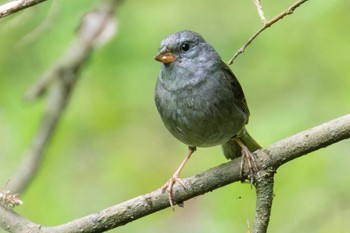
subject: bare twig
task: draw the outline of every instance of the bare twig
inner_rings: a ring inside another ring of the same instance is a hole
[[[26,95],[26,100],[33,100],[39,97],[47,90],[49,90],[49,96],[46,109],[43,115],[42,121],[29,149],[24,156],[22,163],[14,177],[10,180],[9,189],[17,193],[22,193],[35,176],[43,158],[45,150],[69,101],[82,66],[87,60],[93,49],[97,40],[104,31],[112,17],[114,13],[118,0],[102,1],[97,9],[102,20],[98,21],[94,21],[92,27],[89,28],[89,34],[84,34],[83,38],[79,31],[77,40],[69,47],[65,56],[56,64],[30,89]],[[92,11],[96,14],[96,8]]]
[[[275,23],[284,18],[284,17],[293,13],[295,9],[307,1],[309,0],[299,0],[299,1],[295,3],[286,10],[275,17],[269,21],[266,22],[263,27],[258,30],[253,36],[249,38],[247,42],[238,50],[228,62],[229,65],[233,64],[234,60],[241,54],[245,52],[246,47],[250,45],[255,38],[266,29],[268,28]]]
[[[48,0],[15,0],[13,1],[12,1],[0,6],[0,18],[2,18],[17,12],[19,11],[46,1]]]
[[[255,5],[256,5],[259,16],[264,25],[268,22],[266,19],[266,18],[263,11],[262,6],[260,2],[260,0],[254,0]]]
[[[168,196],[159,189],[150,193],[143,195],[95,213],[59,226],[47,227],[37,225],[18,215],[5,209],[0,207],[0,226],[9,231],[18,233],[25,232],[38,233],[42,233],[46,232],[55,233],[102,232],[124,225],[137,219],[169,207]],[[258,165],[263,171],[272,172],[285,163],[316,150],[325,147],[342,140],[350,138],[350,114],[349,114],[300,133],[280,141],[256,152]],[[175,184],[174,189],[174,201],[179,204],[189,199],[237,181],[241,181],[240,172],[240,159],[236,159],[232,161],[218,166],[184,180],[192,188],[185,190],[180,184]],[[270,205],[270,201],[261,199],[260,206],[263,212],[265,207]],[[262,184],[261,188],[268,186],[272,187],[273,182],[271,179],[268,185]],[[271,196],[271,190],[264,194]],[[265,232],[257,230],[253,229],[253,232]],[[264,196],[263,191],[259,195]],[[265,222],[269,222],[267,216]],[[257,222],[253,225],[257,228]]]

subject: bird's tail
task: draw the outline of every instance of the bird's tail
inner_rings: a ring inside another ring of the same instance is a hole
[[[233,159],[241,156],[242,154],[242,149],[240,145],[236,142],[235,138],[236,138],[242,142],[249,150],[249,151],[253,152],[256,150],[261,148],[261,147],[249,134],[245,128],[243,128],[237,135],[236,137],[230,139],[229,141],[222,145],[223,152],[226,158],[229,159]]]

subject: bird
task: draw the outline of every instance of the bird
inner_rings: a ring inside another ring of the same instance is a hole
[[[187,185],[180,179],[180,174],[187,162],[198,147],[211,147],[221,145],[226,159],[232,159],[242,156],[241,163],[241,177],[243,177],[244,164],[248,165],[251,182],[258,170],[253,152],[261,147],[250,135],[246,129],[250,113],[243,90],[238,80],[227,64],[223,62],[220,56],[212,46],[206,42],[200,34],[189,30],[183,30],[170,35],[162,41],[158,53],[154,59],[162,64],[155,86],[155,104],[165,126],[174,137],[188,146],[189,152],[169,181],[162,187],[161,191],[167,190],[170,206],[174,206],[173,193],[173,186],[177,181],[187,190]]]

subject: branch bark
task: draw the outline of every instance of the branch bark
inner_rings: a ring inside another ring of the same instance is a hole
[[[22,10],[33,6],[46,1],[48,0],[14,0],[16,1],[12,1],[0,6],[0,18],[1,18],[5,17]]]
[[[273,194],[274,180],[275,169],[271,167],[270,169],[260,170],[259,175],[254,185],[256,189],[256,210],[254,223],[253,230],[254,233],[263,233],[267,232],[268,225],[269,223],[272,205],[273,198]]]
[[[101,211],[61,225],[52,227],[46,227],[35,224],[11,211],[7,211],[4,207],[0,207],[0,226],[10,232],[18,233],[25,232],[38,233],[50,232],[53,233],[103,232],[124,225],[137,219],[169,207],[168,196],[159,189],[150,193],[136,197],[123,203],[108,208]],[[256,151],[258,165],[262,173],[261,179],[271,174],[263,172],[272,172],[287,162],[314,151],[345,139],[350,138],[350,114],[344,116],[302,132],[273,144],[266,148]],[[191,188],[185,191],[181,185],[175,184],[174,189],[174,202],[179,203],[234,182],[240,181],[240,160],[237,159],[210,169],[204,172],[195,175],[184,180]],[[271,208],[272,195],[271,191],[264,192],[262,190],[269,186],[271,190],[273,182],[269,176],[266,184],[260,183],[261,187],[257,186],[258,196],[263,197],[267,195],[267,199],[262,199],[257,204],[257,208],[261,208],[261,216],[266,216],[262,223],[255,222],[254,226],[261,228],[252,232],[266,232],[269,213],[265,213]]]

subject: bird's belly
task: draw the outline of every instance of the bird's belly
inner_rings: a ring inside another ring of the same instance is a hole
[[[240,129],[245,125],[246,117],[233,103],[221,105],[208,101],[197,103],[194,101],[183,101],[175,104],[176,108],[170,108],[173,106],[164,106],[169,107],[166,112],[169,114],[161,114],[165,125],[167,128],[177,139],[190,146],[205,147],[220,145],[228,141],[232,137],[237,134]]]

